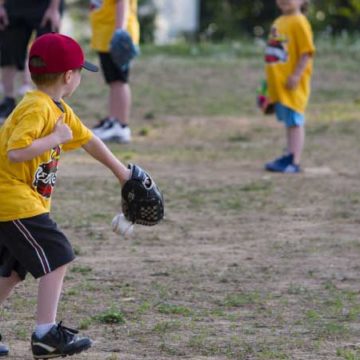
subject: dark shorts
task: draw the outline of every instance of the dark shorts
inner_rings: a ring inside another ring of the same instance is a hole
[[[19,70],[24,70],[28,47],[31,36],[35,32],[37,37],[46,33],[52,32],[49,24],[41,28],[40,26],[43,16],[50,2],[49,0],[13,0],[6,2],[5,6],[7,10],[9,21],[9,25],[2,31],[0,31],[0,66],[14,66]]]
[[[59,229],[54,221],[50,219],[49,214],[43,214],[34,217],[4,222],[0,222],[0,276],[5,277],[9,277],[12,271],[17,272],[20,278],[23,280],[28,272],[32,274],[34,278],[39,278],[72,261],[75,257],[73,250],[67,238]]]
[[[104,53],[100,52],[98,53],[101,65],[102,70],[106,83],[112,83],[110,82],[120,81],[124,83],[128,83],[129,77],[129,69],[128,69],[124,71],[119,69],[113,61],[109,53]]]

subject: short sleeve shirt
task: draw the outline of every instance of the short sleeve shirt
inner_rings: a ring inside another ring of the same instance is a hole
[[[101,52],[109,52],[111,39],[115,31],[116,23],[116,8],[117,0],[90,0],[91,5],[90,20],[92,30],[91,47],[95,50]],[[140,32],[139,23],[137,13],[137,0],[128,0],[128,12],[126,15],[126,28],[135,44],[139,44]]]
[[[299,15],[285,15],[278,18],[274,23],[271,29],[265,53],[266,71],[269,96],[272,102],[278,102],[300,113],[304,113],[307,105],[310,94],[310,82],[313,66],[312,58],[310,59],[297,87],[291,91],[286,88],[287,78],[293,74],[302,55],[307,54],[313,54],[315,49],[311,27],[307,19],[303,14]]]
[[[92,137],[92,133],[80,120],[66,103],[61,101],[63,112],[47,94],[39,91],[33,91],[27,93],[0,129],[0,221],[7,221],[39,215],[50,211],[51,203],[51,196],[55,186],[59,162],[62,152],[75,149],[87,143]],[[28,161],[16,163],[10,162],[8,158],[8,151],[23,148],[31,145],[33,141],[51,134],[58,119],[63,113],[65,122],[71,129],[74,137],[69,143],[59,145]]]

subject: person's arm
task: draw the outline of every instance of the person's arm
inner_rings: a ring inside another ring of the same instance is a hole
[[[51,0],[47,9],[45,12],[41,22],[41,27],[45,27],[47,23],[50,23],[51,29],[51,31],[56,32],[58,32],[60,28],[61,21],[60,6],[61,0]]]
[[[298,62],[294,72],[287,80],[287,84],[286,85],[289,90],[292,90],[296,88],[299,83],[300,79],[306,68],[310,59],[311,59],[312,55],[313,54],[308,53],[301,55],[299,62]]]
[[[128,0],[118,0],[116,3],[116,29],[121,29],[126,30],[126,17],[128,12],[129,2]]]
[[[5,0],[0,0],[0,30],[3,30],[8,26],[9,22],[7,12],[4,5],[5,5]]]
[[[95,159],[110,169],[113,173],[118,179],[122,186],[130,177],[130,170],[118,160],[108,148],[97,136],[93,136],[89,142],[82,146],[87,153],[88,153]]]
[[[16,149],[8,151],[8,157],[10,161],[15,163],[22,162],[30,160],[59,145],[67,142],[72,139],[72,132],[68,125],[63,122],[63,115],[58,120],[56,124],[52,133],[42,138],[37,139],[33,141],[30,145],[24,148]]]

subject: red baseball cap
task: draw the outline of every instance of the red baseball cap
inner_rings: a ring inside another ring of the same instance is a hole
[[[31,65],[29,61],[29,69],[31,73],[36,74],[59,73],[80,68],[83,68],[90,71],[95,72],[99,70],[97,66],[85,60],[84,53],[80,46],[75,40],[68,36],[57,33],[47,33],[37,38],[31,47],[29,55],[29,60],[33,57],[40,57],[46,65],[42,66],[37,66]]]

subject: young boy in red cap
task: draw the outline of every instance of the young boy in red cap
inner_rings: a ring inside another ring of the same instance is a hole
[[[49,216],[51,195],[55,185],[58,165],[62,152],[81,147],[93,157],[110,169],[122,185],[129,177],[129,171],[110,151],[80,120],[63,99],[73,93],[80,84],[81,70],[98,71],[96,66],[85,61],[83,52],[78,43],[71,38],[60,34],[51,33],[39,37],[30,49],[29,68],[37,90],[27,93],[0,129],[0,304],[7,298],[16,284],[23,280],[28,272],[34,277],[39,279],[36,320],[36,326],[31,339],[32,351],[35,359],[45,359],[76,354],[92,346],[89,338],[76,335],[77,331],[64,327],[61,322],[56,324],[57,309],[67,265],[74,259],[74,252],[67,238]],[[9,350],[3,345],[0,349],[3,356]]]

